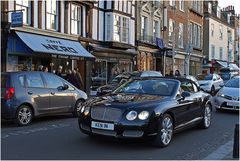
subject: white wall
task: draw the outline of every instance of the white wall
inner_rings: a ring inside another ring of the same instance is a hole
[[[211,60],[212,59],[211,54],[212,54],[212,50],[211,46],[214,45],[215,47],[215,57],[214,59],[220,60],[220,47],[224,48],[223,49],[223,61],[227,61],[228,59],[228,36],[227,31],[230,30],[232,34],[232,43],[230,43],[229,48],[229,50],[233,49],[234,37],[234,29],[229,28],[229,27],[224,24],[220,23],[219,22],[214,20],[210,18],[209,21],[209,56],[209,60]],[[219,39],[220,35],[219,28],[220,24],[223,28],[223,36],[222,40]],[[214,24],[214,36],[211,35],[211,24]],[[232,59],[228,61],[234,61],[233,50],[232,51]]]

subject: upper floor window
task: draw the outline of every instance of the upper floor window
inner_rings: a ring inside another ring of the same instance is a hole
[[[30,25],[31,23],[31,1],[25,0],[16,0],[16,10],[22,10],[23,14],[23,23],[26,25]]]
[[[169,19],[169,41],[172,42],[173,40],[174,33],[175,23],[172,19]]]
[[[219,37],[221,41],[223,38],[223,26],[220,25],[219,28]]]
[[[128,44],[129,30],[129,19],[124,17],[122,17],[122,42],[127,42]]]
[[[208,13],[210,13],[211,15],[212,11],[212,5],[209,1],[208,6]]]
[[[77,34],[81,35],[82,28],[81,23],[82,25],[81,21],[82,23],[81,10],[81,6],[79,6],[72,4],[71,7],[71,33],[73,34]]]
[[[182,11],[184,11],[184,0],[179,0],[179,9]]]
[[[58,2],[55,0],[47,0],[46,3],[46,27],[47,29],[58,30]]]
[[[155,42],[156,38],[159,38],[160,36],[160,25],[159,21],[155,21],[154,19],[153,24],[153,34],[154,40]]]
[[[211,58],[214,59],[215,57],[215,46],[213,45],[211,45]]]
[[[147,35],[147,17],[142,16],[141,19],[141,36],[143,37],[144,41]]]
[[[170,0],[169,2],[170,6],[175,6],[176,5],[176,1],[174,0]]]
[[[220,56],[220,60],[223,60],[223,48],[221,47],[219,48]]]
[[[183,48],[183,32],[184,28],[182,27],[184,27],[182,23],[179,23],[179,38],[178,43],[179,47]]]
[[[227,21],[230,25],[230,19],[231,15],[229,14],[227,14]]]
[[[199,25],[192,23],[190,23],[190,43],[194,46],[192,47],[201,48],[201,41],[202,41],[201,39],[202,27]]]
[[[129,18],[123,17],[116,15],[114,15],[114,41],[116,41],[128,43],[129,39]]]
[[[211,36],[214,36],[214,24],[211,24]]]

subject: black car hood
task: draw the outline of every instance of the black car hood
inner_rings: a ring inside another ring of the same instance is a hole
[[[148,107],[157,105],[162,102],[169,100],[170,97],[157,96],[153,95],[133,94],[113,94],[107,96],[97,97],[93,98],[86,102],[86,105],[89,106],[93,107],[100,106],[104,106],[118,108],[124,109],[129,108],[141,108]]]

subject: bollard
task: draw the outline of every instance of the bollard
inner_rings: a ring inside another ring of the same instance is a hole
[[[235,125],[234,137],[233,152],[233,158],[239,158],[239,123]]]

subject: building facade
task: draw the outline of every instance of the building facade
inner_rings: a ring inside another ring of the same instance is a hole
[[[171,0],[169,1],[164,1],[164,6],[166,6],[168,10],[168,28],[164,34],[164,40],[169,51],[167,51],[167,55],[165,63],[166,67],[166,73],[170,73],[170,71],[179,70],[181,74],[189,74],[194,75],[198,74],[201,70],[201,64],[203,57],[202,52],[203,36],[203,10],[202,12],[203,2],[201,1],[186,1],[182,0],[176,1]]]
[[[214,72],[218,72],[222,67],[234,66],[234,42],[234,38],[235,32],[233,23],[231,23],[231,17],[232,15],[227,8],[222,10],[221,9],[218,5],[218,1],[205,1],[204,4],[204,54],[206,57],[204,64],[204,69],[205,69],[212,73]]]
[[[154,70],[161,71],[163,74],[163,65],[162,52],[163,52],[160,48],[158,44],[159,41],[162,41],[162,38],[163,34],[162,33],[164,25],[163,24],[163,1],[147,1],[139,0],[141,1],[136,1],[136,19],[135,23],[136,33],[135,35],[136,39],[136,46],[138,51],[137,58],[137,70],[141,71],[150,70]]]
[[[134,66],[136,63],[135,36],[135,1],[123,0],[115,0],[113,1],[97,1],[94,5],[92,12],[92,17],[91,24],[92,22],[91,33],[92,37],[94,41],[90,43],[90,51],[96,58],[95,62],[92,63],[90,69],[92,80],[91,88],[93,95],[97,88],[98,87],[105,84],[115,76],[123,72],[128,72],[132,71]]]
[[[48,67],[49,71],[53,72],[57,70],[59,66],[62,66],[64,72],[69,69],[78,68],[84,80],[85,85],[84,89],[86,89],[86,83],[89,79],[87,75],[86,68],[88,62],[93,60],[95,58],[85,49],[91,39],[88,34],[90,31],[90,11],[93,6],[93,2],[73,1],[58,1],[54,0],[42,1],[29,1],[18,0],[14,1],[1,1],[1,10],[7,12],[2,12],[1,16],[2,24],[6,24],[0,28],[6,36],[6,42],[4,50],[2,48],[2,63],[2,71],[15,71],[30,70],[28,71],[38,70],[38,66],[42,65],[43,66]],[[19,27],[13,27],[12,12],[22,12],[23,16],[23,25]]]

